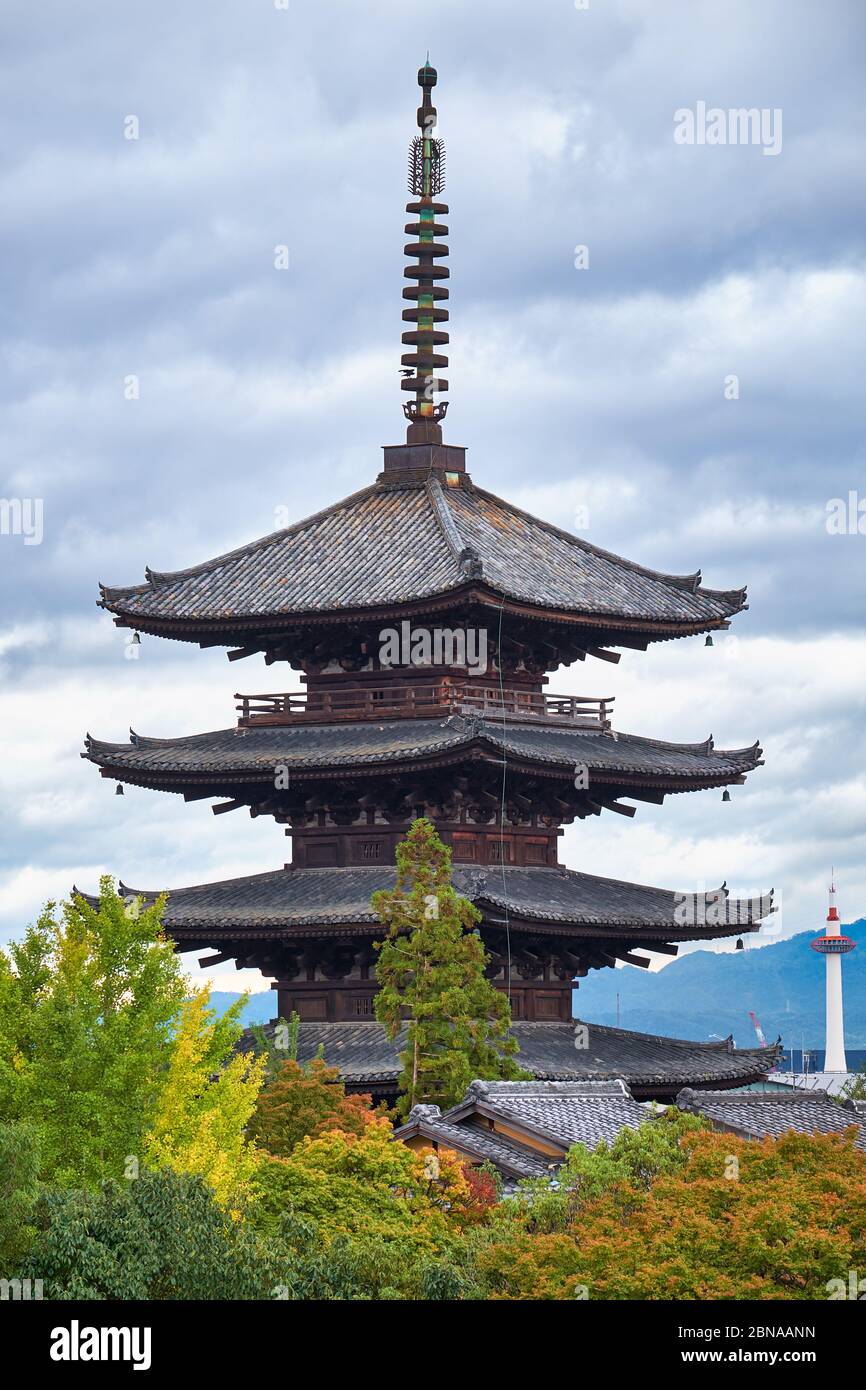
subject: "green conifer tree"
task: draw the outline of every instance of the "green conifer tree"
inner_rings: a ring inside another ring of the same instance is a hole
[[[458,1102],[472,1078],[511,1079],[526,1077],[514,1060],[518,1043],[509,1035],[510,1011],[507,997],[492,986],[484,972],[488,958],[476,929],[481,913],[451,885],[451,854],[428,819],[416,819],[397,851],[397,883],[394,890],[374,893],[371,904],[388,931],[385,940],[378,943],[376,1014],[392,1041],[406,1023],[398,1108],[404,1116],[418,1102],[435,1102],[444,1107]]]

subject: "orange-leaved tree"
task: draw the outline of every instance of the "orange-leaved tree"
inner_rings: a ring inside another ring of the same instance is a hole
[[[328,1066],[324,1060],[315,1057],[305,1066],[290,1058],[281,1064],[274,1079],[260,1091],[256,1110],[249,1123],[248,1134],[261,1147],[274,1156],[287,1157],[306,1135],[316,1137],[331,1128],[354,1134],[363,1133],[373,1114],[370,1095],[347,1095],[337,1068]]]
[[[618,1300],[821,1300],[836,1296],[852,1270],[866,1271],[866,1155],[854,1147],[854,1136],[789,1134],[757,1143],[703,1130],[679,1138],[687,1162],[675,1170],[659,1171],[649,1188],[632,1176],[613,1176],[605,1192],[573,1206],[567,1231],[533,1234],[528,1220],[492,1237],[479,1253],[479,1273],[488,1298],[572,1299],[584,1288],[591,1299]]]

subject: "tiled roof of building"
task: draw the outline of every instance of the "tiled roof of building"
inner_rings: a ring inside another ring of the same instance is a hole
[[[394,1131],[394,1139],[404,1142],[419,1138],[448,1147],[472,1159],[492,1162],[507,1179],[553,1177],[570,1148],[578,1142],[593,1150],[602,1142],[611,1144],[624,1128],[635,1129],[652,1118],[649,1110],[635,1100],[622,1078],[606,1081],[526,1081],[514,1082],[472,1081],[463,1100],[443,1113],[436,1104],[414,1105],[405,1124]],[[536,1146],[539,1141],[558,1153],[544,1153]],[[508,1127],[508,1134],[490,1126],[499,1123]]]
[[[300,771],[330,767],[367,767],[452,754],[479,742],[514,759],[572,772],[578,762],[599,773],[716,781],[741,776],[759,766],[762,752],[758,744],[735,750],[715,749],[712,738],[697,744],[677,744],[604,730],[516,723],[456,715],[443,719],[406,720],[228,729],[178,738],[153,738],[132,733],[129,743],[113,743],[87,737],[85,756],[98,765],[159,777],[165,775],[211,774],[215,776],[264,777],[272,783],[276,764]]]
[[[451,1123],[446,1115],[432,1114],[440,1109],[436,1106],[418,1106],[411,1112],[408,1123],[395,1131],[394,1139],[404,1140],[416,1136],[424,1138],[482,1162],[491,1162],[505,1174],[515,1178],[547,1177],[559,1165],[557,1160],[539,1155],[528,1148],[493,1132],[470,1125]],[[431,1112],[427,1114],[415,1113],[421,1111]]]
[[[647,1119],[647,1110],[635,1100],[621,1078],[609,1080],[502,1082],[476,1080],[471,1084],[465,1100],[443,1117],[455,1120],[478,1114],[513,1122],[530,1133],[562,1146],[563,1150],[578,1142],[594,1149],[601,1140],[612,1143],[623,1128],[636,1128]]]
[[[853,1103],[839,1104],[823,1090],[791,1090],[783,1092],[723,1092],[686,1088],[677,1095],[676,1102],[680,1109],[703,1115],[714,1124],[749,1138],[777,1137],[791,1130],[801,1133],[816,1134],[842,1133],[853,1125],[858,1127],[857,1148],[866,1150],[866,1122]]]
[[[380,608],[448,593],[471,584],[530,605],[591,616],[699,625],[724,620],[745,607],[745,590],[717,591],[700,588],[700,574],[679,577],[655,572],[607,552],[526,513],[491,494],[470,485],[443,489],[434,477],[408,486],[373,485],[297,524],[191,568],[171,573],[148,571],[146,584],[124,588],[101,587],[101,605],[133,621],[137,618],[192,624],[277,615],[309,614]]]
[[[451,875],[456,890],[479,906],[508,912],[516,918],[547,924],[604,928],[645,928],[671,940],[691,938],[696,927],[702,939],[711,937],[716,929],[747,929],[772,911],[772,892],[757,899],[734,899],[721,887],[699,911],[684,910],[684,895],[667,890],[580,873],[560,867],[497,866],[488,868],[455,866]],[[369,903],[373,892],[395,887],[396,868],[384,865],[375,867],[291,868],[169,891],[162,922],[169,933],[222,930],[228,934],[281,930],[320,932],[323,925],[379,925]],[[147,903],[155,900],[161,890],[144,890],[119,884],[123,896],[141,896]]]
[[[576,1039],[583,1040],[574,1023],[514,1022],[511,1030],[519,1045],[518,1063],[540,1080],[615,1081],[622,1078],[631,1090],[673,1095],[687,1086],[724,1088],[744,1084],[763,1075],[776,1063],[777,1048],[736,1049],[730,1039],[720,1042],[697,1042],[643,1034],[586,1023],[588,1047],[575,1047]],[[326,1062],[339,1068],[341,1076],[350,1085],[395,1083],[400,1072],[399,1055],[405,1036],[402,1032],[392,1044],[379,1024],[344,1022],[329,1023],[301,1022],[299,1030],[298,1061],[310,1061],[322,1048]],[[255,1039],[249,1034],[245,1044],[252,1048]]]

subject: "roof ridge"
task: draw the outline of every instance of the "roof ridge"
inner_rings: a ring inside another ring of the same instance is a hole
[[[161,747],[171,748],[183,744],[189,744],[202,740],[211,739],[223,734],[234,735],[243,734],[248,731],[230,727],[225,729],[209,730],[194,734],[160,737],[141,734],[130,728],[129,732],[130,736],[127,742],[115,742],[94,738],[88,733],[85,737],[85,745],[89,750],[95,747],[123,750],[136,749],[143,750]]]
[[[734,749],[721,749],[716,747],[713,734],[705,740],[693,743],[678,743],[620,731],[610,731],[602,730],[602,734],[610,736],[611,732],[616,732],[617,741],[629,741],[637,744],[664,749],[696,753],[705,753],[719,759],[743,757],[762,754],[763,750],[758,738],[753,744]]]
[[[714,749],[715,755],[721,758],[726,757],[735,757],[753,754],[760,756],[763,751],[759,738],[753,744],[745,747],[734,749]]]
[[[591,874],[581,870],[572,869],[562,865],[502,865],[506,873],[520,872],[533,874],[538,873],[557,872],[566,876],[592,880],[597,883],[607,885],[626,886],[673,896],[681,892],[681,889],[672,889],[625,880],[613,879],[607,876]],[[724,883],[717,889],[707,891],[728,894]],[[501,872],[501,868],[497,865],[497,873]]]
[[[815,1099],[829,1102],[835,1106],[835,1102],[826,1090],[818,1088],[809,1090],[785,1086],[784,1090],[767,1092],[755,1091],[742,1092],[732,1091],[715,1091],[703,1088],[688,1087],[679,1092],[676,1099],[678,1105],[681,1096],[688,1095],[688,1099],[702,1100],[714,1104],[724,1102],[740,1104],[789,1103],[793,1100],[801,1101]]]
[[[694,1046],[706,1050],[730,1052],[734,1050],[732,1033],[720,1041],[706,1041],[673,1037],[624,1029],[609,1025],[603,1025],[586,1020],[574,1019],[574,1023],[580,1022],[590,1029],[610,1035],[642,1039],[654,1042],[679,1043],[685,1046]],[[768,1049],[741,1049],[745,1053],[752,1051],[767,1051]]]
[[[293,534],[299,533],[330,515],[349,505],[353,505],[366,496],[379,490],[375,484],[371,484],[288,527],[282,528],[211,559],[177,571],[159,572],[145,566],[146,580],[145,584],[123,587],[113,587],[98,583],[103,602],[110,597],[115,599],[148,592],[155,587],[162,587],[176,581],[208,573],[226,563],[266,548]]]
[[[437,478],[431,474],[425,481],[425,489],[435,518],[456,563],[462,571],[462,558],[467,548],[448,505],[444,492]]]
[[[558,1096],[596,1094],[632,1096],[624,1077],[617,1077],[552,1080],[538,1079],[518,1081],[474,1080],[470,1083],[465,1096],[453,1109],[461,1107],[471,1099],[487,1096],[499,1098],[515,1097]],[[450,1112],[445,1111],[443,1118]]]
[[[658,580],[675,588],[696,594],[719,598],[734,602],[739,600],[744,607],[748,586],[729,590],[712,590],[701,587],[702,570],[689,575],[675,575],[655,570],[600,547],[544,519],[540,518],[475,484],[475,491],[498,505],[514,512],[584,550],[612,561],[635,573]]]

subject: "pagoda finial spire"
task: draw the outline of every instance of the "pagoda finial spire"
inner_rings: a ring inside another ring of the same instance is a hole
[[[429,65],[429,54],[417,77],[423,96],[416,115],[420,133],[410,145],[408,187],[415,200],[406,204],[406,211],[418,219],[405,225],[405,233],[416,238],[403,248],[411,261],[404,270],[404,277],[415,282],[404,289],[402,297],[415,303],[403,311],[402,320],[414,326],[402,334],[402,343],[414,350],[403,353],[401,362],[405,370],[402,390],[413,393],[414,399],[404,402],[403,408],[408,421],[407,443],[442,443],[441,420],[447,411],[447,402],[435,403],[435,395],[448,390],[448,382],[434,373],[448,364],[448,358],[435,350],[448,342],[448,333],[438,326],[448,321],[448,311],[439,304],[448,299],[448,289],[438,282],[448,278],[449,270],[435,261],[448,254],[448,247],[435,238],[447,235],[448,227],[435,221],[437,217],[448,212],[448,206],[433,200],[444,188],[445,153],[443,141],[433,136],[438,119],[431,92],[437,81],[437,71]]]

